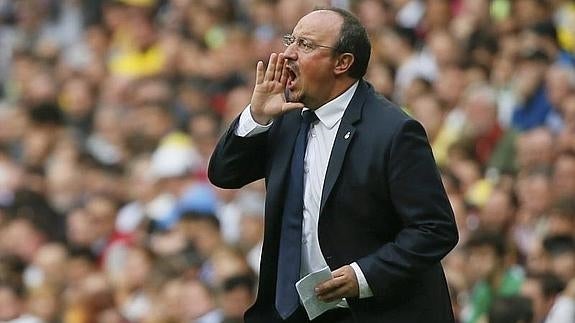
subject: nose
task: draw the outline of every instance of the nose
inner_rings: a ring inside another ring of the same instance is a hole
[[[295,43],[293,43],[286,47],[286,48],[284,51],[284,58],[290,60],[296,60],[297,58],[297,47]]]

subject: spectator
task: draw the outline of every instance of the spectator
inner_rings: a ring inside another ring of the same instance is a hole
[[[141,321],[148,315],[151,308],[151,298],[148,286],[148,281],[151,275],[152,267],[154,259],[150,251],[140,247],[132,247],[127,250],[123,263],[115,274],[111,278],[115,293],[114,297],[118,310],[122,317],[130,321]]]
[[[445,166],[447,162],[446,160],[448,147],[457,140],[457,134],[448,127],[445,122],[446,114],[439,99],[434,94],[422,94],[414,99],[409,106],[410,111],[413,113],[414,118],[421,122],[425,129],[431,144],[435,159],[438,165]]]
[[[548,236],[543,241],[543,246],[546,252],[549,256],[550,271],[566,284],[575,278],[575,239],[571,236]]]
[[[512,296],[518,294],[523,281],[523,275],[521,270],[517,267],[510,265],[509,258],[511,255],[502,236],[494,233],[484,232],[476,232],[467,242],[466,247],[468,254],[468,261],[469,279],[474,282],[471,295],[471,299],[468,308],[464,309],[464,317],[463,321],[470,323],[477,322],[489,313],[494,298],[501,296]]]
[[[516,158],[517,168],[525,172],[535,171],[537,169],[547,169],[551,168],[554,157],[554,147],[555,139],[549,129],[542,127],[531,130],[519,134],[516,143],[516,149],[517,153]]]
[[[41,319],[28,313],[26,309],[24,290],[23,286],[19,286],[13,282],[0,282],[0,319],[2,322],[13,323],[42,323]]]
[[[236,277],[231,277],[224,281],[219,297],[224,318],[222,323],[243,323],[243,316],[245,312],[252,304],[255,300],[255,280],[250,276],[234,276]]]
[[[575,173],[575,152],[571,151],[565,151],[560,154],[555,160],[553,167],[554,171],[552,179],[552,186],[554,189],[554,195],[559,198],[560,197],[573,197],[575,194]]]
[[[511,193],[499,188],[492,189],[492,191],[484,206],[483,206],[479,215],[479,228],[489,231],[499,233],[505,236],[507,236],[515,222],[515,216],[517,205],[516,197]]]
[[[555,26],[551,20],[546,21],[536,22],[524,29],[522,37],[527,49],[531,46],[542,49],[548,57],[552,59],[553,61],[566,67],[575,65],[575,60],[569,53],[560,47],[557,32]]]
[[[23,217],[9,220],[2,228],[2,232],[0,242],[0,249],[3,254],[12,255],[16,256],[28,263],[33,260],[38,251],[47,241],[47,237],[38,227],[38,225],[29,218]]]
[[[571,236],[575,235],[575,201],[571,199],[565,198],[561,198],[556,200],[554,204],[551,207],[548,218],[547,229],[547,235],[552,236]]]
[[[462,131],[463,141],[468,141],[473,153],[473,159],[478,161],[483,165],[507,171],[512,170],[513,156],[512,145],[514,141],[514,133],[510,130],[504,131],[500,125],[497,118],[497,104],[495,92],[488,86],[476,85],[472,85],[466,90],[462,104],[466,118]]]
[[[511,122],[511,126],[520,131],[528,130],[543,125],[552,108],[548,98],[544,90],[543,80],[545,71],[549,63],[549,59],[547,55],[539,49],[529,49],[521,54],[520,60],[516,74],[516,94],[519,103],[514,109]]]
[[[513,229],[513,238],[516,242],[519,249],[523,254],[529,253],[534,244],[538,240],[543,239],[544,233],[541,228],[545,223],[551,202],[550,181],[550,174],[544,169],[537,169],[524,176],[519,177],[517,183],[517,195],[521,206],[518,210],[516,223]],[[530,198],[534,194],[539,198],[535,199]]]
[[[217,307],[214,292],[208,286],[197,280],[182,281],[180,298],[182,303],[180,308],[181,312],[180,320],[185,322],[212,323],[219,323],[222,319],[222,312]]]
[[[523,284],[521,294],[531,300],[533,311],[533,318],[534,322],[543,322],[550,323],[554,322],[558,323],[563,322],[567,323],[573,320],[573,314],[570,318],[566,317],[562,318],[557,317],[551,318],[550,316],[551,312],[558,312],[564,314],[568,311],[570,311],[572,315],[575,303],[570,305],[569,309],[559,308],[565,304],[569,306],[569,303],[563,303],[559,301],[560,295],[566,285],[556,276],[550,273],[540,273],[538,274],[528,274]]]
[[[405,104],[404,97],[406,89],[415,78],[420,77],[430,80],[435,78],[434,65],[430,62],[424,60],[417,50],[417,36],[414,30],[406,27],[396,27],[384,33],[382,43],[395,49],[393,51],[387,50],[385,53],[387,59],[396,70],[394,98],[399,104]]]
[[[551,65],[546,73],[545,88],[546,93],[553,108],[546,120],[546,125],[555,133],[560,133],[564,126],[562,116],[564,113],[562,110],[562,103],[575,88],[575,63],[573,66],[554,63],[556,64]]]

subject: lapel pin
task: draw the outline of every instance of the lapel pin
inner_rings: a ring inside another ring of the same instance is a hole
[[[345,139],[347,140],[348,138],[349,140],[350,134],[349,130],[345,135],[344,138]]]

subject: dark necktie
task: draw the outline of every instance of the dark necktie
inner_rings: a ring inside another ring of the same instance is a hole
[[[300,279],[301,247],[303,208],[304,182],[304,160],[307,143],[308,133],[311,123],[318,119],[314,112],[310,110],[307,110],[302,112],[302,117],[294,148],[292,155],[290,172],[288,178],[288,184],[283,213],[280,242],[278,264],[276,287],[276,298],[275,302],[276,308],[281,317],[285,319],[291,315],[296,309],[299,303],[299,298],[296,290],[295,283]]]

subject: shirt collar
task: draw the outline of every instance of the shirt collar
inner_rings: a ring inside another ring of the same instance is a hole
[[[344,113],[352,98],[358,86],[359,81],[357,81],[348,89],[343,93],[337,97],[315,110],[315,113],[320,121],[325,126],[329,129],[333,128],[342,118]],[[308,110],[305,107],[304,110]]]

